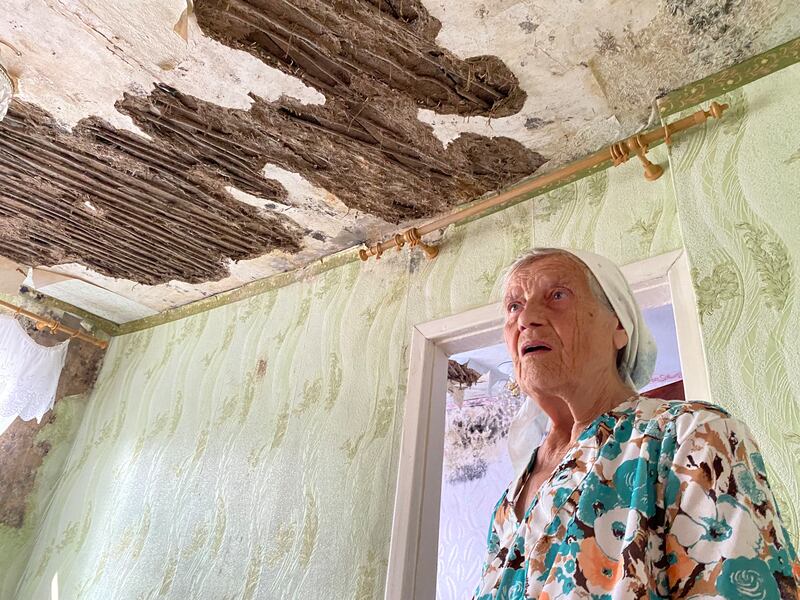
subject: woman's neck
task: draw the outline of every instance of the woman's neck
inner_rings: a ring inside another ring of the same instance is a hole
[[[599,416],[611,410],[636,394],[634,390],[618,378],[599,386],[594,385],[592,389],[580,389],[572,390],[568,393],[554,394],[531,394],[532,398],[547,413],[551,420],[552,426],[549,434],[550,444],[557,446],[568,446],[575,442],[584,430]]]

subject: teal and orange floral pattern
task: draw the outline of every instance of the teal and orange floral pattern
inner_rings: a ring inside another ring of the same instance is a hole
[[[702,402],[667,401],[640,397],[624,403],[597,418],[583,433],[533,500],[519,523],[513,506],[535,463],[535,451],[527,469],[511,484],[494,509],[488,539],[488,556],[475,600],[548,600],[578,598],[597,600],[684,598],[781,600],[798,598],[800,566],[767,480],[763,460],[748,427],[717,406]]]

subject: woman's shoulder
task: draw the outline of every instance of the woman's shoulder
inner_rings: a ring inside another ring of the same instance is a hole
[[[698,400],[670,400],[640,396],[636,405],[637,411],[637,417],[639,414],[643,418],[656,418],[661,416],[674,419],[687,414],[694,414],[707,415],[708,417],[727,418],[731,416],[727,410],[716,404],[710,402]]]
[[[674,429],[680,441],[687,435],[704,427],[711,428],[721,427],[730,428],[738,428],[744,426],[725,409],[720,406],[707,401],[693,400],[668,400],[645,397],[640,397],[635,407],[635,420],[640,423],[640,428],[644,427],[651,430],[657,429],[663,432],[666,428]]]

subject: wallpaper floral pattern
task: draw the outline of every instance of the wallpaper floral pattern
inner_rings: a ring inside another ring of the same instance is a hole
[[[413,324],[482,305],[498,297],[497,274],[520,252],[533,245],[567,245],[596,251],[624,264],[686,246],[693,265],[715,400],[749,422],[760,442],[789,527],[797,540],[799,518],[790,500],[800,498],[798,396],[800,392],[800,362],[794,341],[800,336],[796,290],[800,257],[798,210],[786,210],[800,194],[796,160],[800,123],[793,99],[800,95],[800,67],[795,65],[730,95],[738,114],[675,143],[669,173],[655,183],[646,182],[637,163],[606,171],[446,232],[441,256],[430,263],[415,253],[388,253],[378,262],[346,264],[285,287],[161,326],[115,338],[61,474],[41,481],[32,503],[43,517],[36,534],[13,547],[14,532],[0,531],[0,558],[25,544],[30,558],[14,581],[2,581],[2,598],[48,599],[51,579],[57,572],[63,598],[203,598],[240,599],[306,597],[370,600],[383,597],[406,380],[409,332]],[[657,148],[652,159],[666,163],[666,148]]]
[[[797,301],[800,278],[800,169],[795,157],[800,139],[800,65],[794,65],[719,98],[732,106],[718,127],[709,125],[698,135],[677,139],[671,157],[680,222],[693,273],[714,399],[750,425],[761,445],[771,483],[778,498],[783,517],[796,542],[800,537],[800,366],[800,308]]]
[[[37,441],[47,443],[50,449],[45,460],[36,475],[36,492],[30,496],[23,526],[17,530],[0,523],[0,599],[18,600],[14,590],[25,569],[43,520],[53,498],[54,492],[71,449],[76,432],[80,425],[86,408],[86,396],[73,396],[64,398],[55,405],[55,419],[40,430]],[[71,539],[80,534],[79,529],[74,523],[69,532],[65,532],[65,539]]]

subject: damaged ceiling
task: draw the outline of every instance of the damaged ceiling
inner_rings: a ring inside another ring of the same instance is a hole
[[[0,254],[20,265],[45,267],[76,278],[49,284],[42,291],[117,322],[128,321],[305,264],[324,256],[390,234],[543,169],[553,169],[647,125],[655,97],[800,35],[800,4],[787,0],[664,0],[647,4],[630,0],[588,0],[560,3],[537,0],[338,0],[197,0],[188,12],[185,0],[131,2],[99,0],[12,0],[0,25],[0,64],[17,80],[18,92],[0,128]]]

